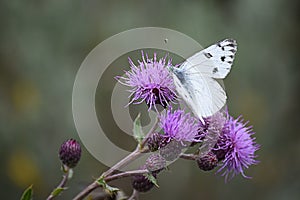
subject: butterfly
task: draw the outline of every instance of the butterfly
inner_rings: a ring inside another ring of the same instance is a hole
[[[237,48],[237,44],[235,40],[231,39],[226,39],[206,48],[190,57],[178,67],[169,66],[174,82],[176,90],[178,94],[192,111],[203,123],[205,118],[211,116],[220,110],[225,105],[227,97],[225,91],[218,82],[217,79],[223,79],[227,76],[231,69]]]

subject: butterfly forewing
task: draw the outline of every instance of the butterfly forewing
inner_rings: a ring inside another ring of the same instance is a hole
[[[194,69],[190,69],[190,74],[187,74],[186,83],[184,86],[190,95],[190,100],[186,103],[189,104],[195,115],[199,118],[208,117],[212,115],[221,109],[225,105],[226,101],[226,93],[216,80],[201,74],[193,73]]]
[[[237,49],[237,44],[235,40],[231,39],[226,39],[219,42],[197,53],[189,58],[184,62],[182,66],[182,70],[188,70],[191,68],[195,68],[198,72],[210,77],[214,78],[221,79],[225,78],[230,71]]]

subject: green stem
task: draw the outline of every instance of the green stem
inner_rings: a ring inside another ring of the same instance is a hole
[[[47,200],[51,200],[55,198],[58,194],[55,194],[55,191],[59,189],[64,188],[68,180],[69,174],[71,169],[65,166],[61,166],[63,167],[64,174],[62,179],[58,186],[55,188],[47,198]]]
[[[128,164],[136,159],[144,153],[146,153],[149,151],[147,147],[146,149],[145,146],[147,142],[148,137],[155,131],[158,125],[158,118],[156,118],[156,120],[153,126],[149,132],[147,134],[141,143],[141,145],[138,145],[134,151],[117,163],[112,167],[105,172],[95,181],[88,186],[77,195],[73,200],[81,200],[84,198],[91,192],[100,186],[97,182],[97,180],[101,179],[101,177],[104,177],[105,180],[110,179],[110,175],[112,177],[114,176],[112,175],[115,171],[120,170],[125,166],[129,165]],[[116,178],[118,175],[117,173]]]

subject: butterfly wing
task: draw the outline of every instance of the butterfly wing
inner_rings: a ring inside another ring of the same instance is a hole
[[[224,79],[230,71],[237,49],[237,44],[235,40],[231,39],[226,39],[219,42],[197,53],[189,58],[182,64],[181,69],[187,71],[192,68],[193,68],[204,75],[214,78],[219,79]]]
[[[227,97],[225,92],[218,82],[215,80],[211,78],[204,75],[193,73],[192,69],[189,75],[188,73],[186,84],[187,82],[186,88],[192,99],[190,103],[189,104],[193,111],[196,116],[200,119],[204,117],[208,117],[214,114],[218,111],[225,105]]]
[[[225,92],[218,82],[214,79],[220,79],[225,78],[230,71],[231,67],[237,47],[235,40],[230,39],[226,39],[211,46],[197,53],[191,57],[178,68],[173,70],[174,84],[175,82],[176,89],[179,94],[191,109],[196,116],[201,120],[205,117],[211,116],[218,111],[225,105],[227,97]]]
[[[190,108],[197,117],[202,120],[205,117],[211,116],[218,111],[225,105],[226,99],[226,93],[216,80],[198,73],[195,73],[196,69],[191,69],[187,72],[183,72],[181,75],[177,75],[181,73],[180,68],[179,71],[175,71],[173,74],[174,83],[177,91],[184,101]]]

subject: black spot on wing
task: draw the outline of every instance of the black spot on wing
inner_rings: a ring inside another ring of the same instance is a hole
[[[233,44],[236,44],[236,41],[233,39],[225,39],[225,41],[227,41]]]
[[[214,57],[209,53],[204,53],[204,55],[208,58]]]
[[[226,46],[235,47],[236,45],[232,43],[230,43]]]
[[[215,67],[212,72],[214,73],[212,74],[214,74],[218,72],[218,68],[216,67]]]
[[[225,56],[222,56],[221,59],[222,62],[226,61],[225,60]]]

